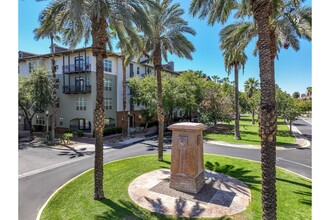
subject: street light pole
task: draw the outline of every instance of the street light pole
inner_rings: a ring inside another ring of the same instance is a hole
[[[130,128],[129,130],[130,126],[129,128],[130,122],[130,111],[128,111],[128,116],[127,123],[128,121],[128,125],[127,129],[128,127],[127,132],[128,135],[126,136],[130,137]]]

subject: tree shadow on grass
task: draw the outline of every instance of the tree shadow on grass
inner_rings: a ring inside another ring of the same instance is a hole
[[[294,191],[295,194],[298,194],[305,197],[301,199],[298,201],[301,202],[303,204],[310,206],[312,206],[312,194],[311,192],[299,191]]]
[[[205,167],[210,170],[216,172],[224,174],[230,176],[239,180],[243,182],[251,189],[258,190],[256,191],[261,191],[261,180],[260,176],[252,175],[247,175],[253,172],[242,167],[236,168],[234,167],[236,166],[227,164],[220,166],[220,162],[215,162],[213,163],[209,161],[205,162]],[[260,185],[260,187],[256,187],[256,185]]]

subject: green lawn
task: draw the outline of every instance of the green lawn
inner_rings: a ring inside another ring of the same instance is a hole
[[[64,220],[71,219],[77,220],[84,219],[88,220],[97,219],[109,219],[113,220],[126,219],[183,219],[152,213],[136,205],[128,196],[128,187],[131,181],[142,174],[157,169],[166,168],[170,168],[170,155],[165,153],[164,158],[165,162],[158,162],[156,155],[136,157],[109,163],[104,166],[104,190],[106,198],[101,201],[93,201],[93,170],[82,175],[69,183],[55,194],[43,211],[40,219],[49,220]],[[246,183],[249,187],[251,191],[252,197],[250,204],[246,210],[229,218],[218,218],[221,219],[262,219],[261,202],[261,178],[260,163],[251,161],[215,155],[205,155],[204,159],[206,168],[223,173],[236,178]],[[311,204],[312,194],[311,190],[312,182],[278,168],[277,169],[277,219],[282,220],[306,220],[311,219]]]
[[[230,143],[243,144],[260,145],[260,138],[258,134],[258,120],[256,116],[255,119],[256,123],[253,125],[251,121],[251,116],[241,116],[240,125],[240,132],[241,140],[234,140],[234,120],[230,124],[218,125],[219,127],[216,132],[209,130],[204,133],[204,139],[209,140],[220,141]],[[277,146],[281,146],[295,143],[295,138],[290,134],[289,129],[286,123],[282,119],[278,119],[277,135],[276,140],[277,138]]]

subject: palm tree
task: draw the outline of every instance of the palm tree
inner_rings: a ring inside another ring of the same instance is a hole
[[[40,27],[34,30],[35,38],[37,40],[47,38],[45,37],[50,38],[51,42],[51,53],[52,57],[51,59],[52,69],[51,67],[52,73],[52,118],[50,138],[51,141],[54,141],[55,137],[56,119],[56,106],[58,101],[57,96],[56,67],[55,63],[54,46],[54,39],[60,42],[60,38],[57,34],[56,36],[58,27],[57,29],[55,22],[50,18],[52,18],[49,10],[44,10],[39,18],[39,21],[41,25]]]
[[[243,67],[242,68],[244,73],[244,66],[246,62],[247,58],[247,57],[244,52],[238,50],[233,48],[227,49],[228,48],[222,48],[221,44],[221,48],[224,50],[223,55],[224,55],[226,71],[227,71],[229,75],[231,71],[234,67],[234,73],[235,77],[234,81],[235,101],[235,120],[234,137],[237,141],[241,139],[239,129],[239,121],[240,117],[239,108],[239,100],[238,79],[239,68]]]
[[[211,77],[215,83],[218,83],[220,79],[220,77],[216,75],[214,75]]]
[[[136,29],[132,26],[123,26],[120,22],[114,27],[110,27],[110,31],[108,33],[109,39],[115,38],[119,40],[116,48],[121,48],[121,59],[123,79],[122,85],[123,93],[123,109],[122,132],[122,136],[125,137],[127,136],[128,132],[127,133],[128,126],[127,122],[128,116],[126,112],[126,98],[127,94],[126,87],[126,66],[131,62],[135,55],[139,58],[140,55],[143,48],[142,41],[141,37],[138,34]],[[144,29],[145,32],[148,32],[148,30]],[[110,44],[109,46],[111,50],[112,49]]]
[[[244,87],[245,92],[247,95],[248,99],[251,99],[255,93],[259,88],[259,81],[254,78],[250,77],[246,82],[245,80]],[[255,117],[255,109],[252,105],[252,124],[255,124],[254,115]]]
[[[287,1],[252,0],[242,0],[239,5],[236,0],[191,0],[190,12],[194,17],[198,14],[201,19],[208,17],[208,24],[214,25],[217,22],[225,23],[233,9],[238,9],[237,17],[252,16],[256,26],[256,33],[258,37],[259,63],[261,92],[259,126],[259,132],[261,139],[262,187],[262,197],[263,219],[276,219],[276,172],[275,168],[276,160],[276,133],[277,121],[275,95],[274,60],[276,54],[274,45],[276,35],[270,19],[275,18],[279,10]],[[300,7],[300,1],[289,1],[291,8],[295,10]],[[305,26],[311,23],[311,19],[306,19],[308,22],[301,26],[300,29]],[[291,20],[297,19],[293,15]],[[300,31],[299,34],[305,33],[304,31]],[[240,44],[243,49],[245,44]],[[303,15],[308,17],[308,13]],[[288,13],[289,18],[291,13]]]
[[[229,46],[239,44],[243,50],[254,37],[259,36],[254,54],[259,53],[260,76],[261,96],[259,118],[259,131],[262,141],[262,150],[261,148],[262,160],[263,190],[263,204],[264,216],[270,216],[270,220],[276,217],[276,178],[275,167],[276,153],[275,149],[276,143],[276,135],[277,119],[275,95],[275,79],[274,60],[281,48],[288,49],[290,45],[295,51],[299,50],[299,38],[311,40],[311,7],[300,7],[300,1],[277,1],[268,11],[270,16],[268,22],[262,19],[260,10],[255,5],[251,8],[254,15],[254,22],[250,22],[242,21],[229,25],[222,30],[223,39],[223,44]],[[244,9],[248,8],[242,4],[238,8],[237,18],[247,15],[249,12]],[[261,17],[256,18],[257,10]],[[266,19],[267,15],[265,13],[262,18]],[[267,50],[260,49],[265,46]],[[265,58],[270,55],[270,60]],[[262,36],[266,42],[262,42]],[[261,74],[270,71],[272,73]],[[242,3],[248,3],[246,0]]]
[[[146,25],[145,15],[139,0],[116,1],[108,0],[101,1],[95,0],[56,0],[51,2],[43,12],[48,11],[51,15],[50,19],[56,22],[63,37],[64,44],[74,48],[83,38],[86,45],[92,38],[92,52],[96,59],[96,102],[93,121],[94,125],[95,143],[94,180],[94,199],[97,200],[104,198],[103,185],[103,147],[104,113],[104,71],[103,60],[109,56],[105,46],[109,43],[109,38],[107,32],[108,28],[119,22],[126,26],[130,26],[133,19],[138,27]]]
[[[158,160],[163,162],[163,147],[164,125],[164,112],[163,105],[161,73],[162,69],[162,57],[167,63],[167,52],[177,55],[179,57],[183,57],[191,60],[192,58],[191,53],[195,51],[193,44],[182,34],[186,33],[194,35],[196,34],[194,30],[188,26],[188,22],[181,17],[184,13],[184,10],[180,8],[180,4],[178,3],[171,5],[172,0],[156,0],[154,5],[150,5],[146,9],[146,13],[148,16],[152,32],[145,35],[146,41],[145,48],[147,52],[151,51],[151,59],[152,59],[157,77],[157,111],[159,127],[158,132]]]

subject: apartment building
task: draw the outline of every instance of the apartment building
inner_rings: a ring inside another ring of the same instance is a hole
[[[71,50],[54,45],[56,70],[56,76],[58,84],[57,93],[59,100],[56,118],[56,128],[57,132],[62,132],[66,130],[81,130],[88,134],[93,134],[93,112],[95,108],[96,88],[96,59],[92,54],[92,48],[88,47]],[[122,126],[123,104],[123,91],[122,85],[123,79],[121,59],[120,54],[112,53],[104,61],[104,98],[105,120],[106,127]],[[39,55],[28,52],[20,51],[18,61],[18,70],[19,74],[24,75],[31,73],[32,69],[37,66],[44,66],[51,71],[51,53]],[[150,74],[154,74],[154,68],[147,57],[143,57],[139,62],[135,58],[126,68],[126,78],[128,83],[129,78],[136,76],[143,77]],[[130,101],[130,92],[127,84],[127,104],[126,109],[129,114],[128,127],[135,127],[140,125],[144,121],[140,114],[141,106],[133,105]],[[39,113],[35,116],[32,124],[36,128],[42,129],[44,131],[50,127],[52,118],[51,111],[51,107],[49,107],[48,112]],[[19,116],[19,129],[24,130],[28,130],[27,123]],[[163,68],[174,75],[174,63],[171,62]]]

